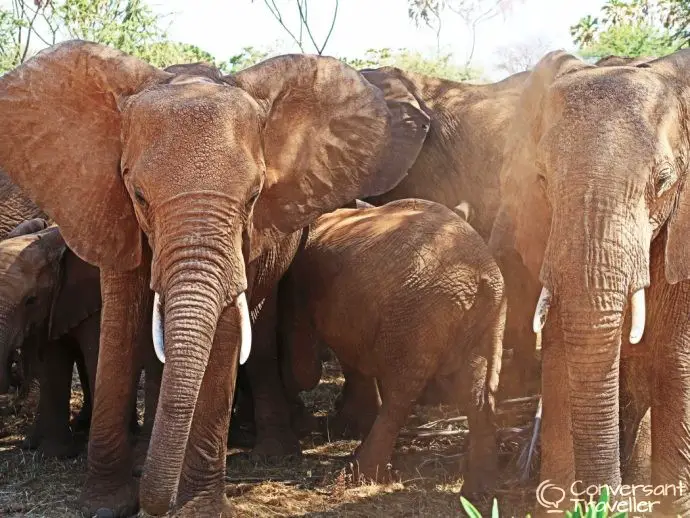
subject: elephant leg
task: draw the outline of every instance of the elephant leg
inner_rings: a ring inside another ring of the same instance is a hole
[[[128,516],[136,512],[138,505],[138,493],[136,480],[132,476],[133,458],[128,429],[132,406],[135,402],[134,388],[139,373],[137,348],[140,334],[145,325],[147,312],[153,306],[149,286],[150,264],[150,250],[145,249],[145,255],[140,266],[135,271],[119,272],[101,269],[101,291],[103,300],[97,370],[88,451],[88,465],[86,481],[81,496],[82,510],[91,516],[100,510],[102,515]]]
[[[540,481],[549,480],[558,487],[567,490],[575,480],[575,468],[569,393],[568,384],[564,380],[568,379],[565,350],[560,334],[560,319],[555,311],[550,313],[542,335],[542,392],[543,412],[541,438],[541,450]],[[566,499],[562,505],[569,506],[570,502]]]
[[[254,413],[257,436],[252,455],[259,457],[277,457],[301,453],[300,444],[290,424],[290,409],[281,377],[276,338],[276,291],[274,290],[265,300],[253,327],[254,339],[252,352],[246,366],[254,402]]]
[[[76,355],[69,338],[47,343],[40,369],[40,384],[42,389],[39,404],[38,414],[32,431],[28,439],[28,446],[36,448],[46,457],[65,458],[73,457],[79,454],[80,450],[79,446],[73,439],[69,424],[71,390],[73,367]]]
[[[652,484],[656,486],[667,485],[673,490],[667,491],[662,504],[664,509],[655,509],[669,514],[687,516],[690,512],[690,413],[690,376],[690,322],[687,316],[690,309],[690,285],[687,281],[671,286],[666,285],[668,296],[663,305],[663,312],[658,320],[661,324],[654,327],[661,337],[651,336],[654,347],[651,424],[652,438]]]
[[[533,314],[541,288],[541,284],[535,282],[522,263],[521,259],[515,253],[515,257],[506,258],[499,262],[505,281],[505,288],[508,301],[508,307],[506,315],[505,348],[513,349],[513,360],[504,367],[501,377],[501,391],[504,397],[512,397],[538,392],[539,365],[535,356],[536,344],[536,337],[532,329]]]
[[[41,361],[39,357],[39,351],[43,346],[43,339],[39,333],[32,333],[22,344],[20,357],[22,374],[22,383],[19,392],[19,399],[21,407],[20,415],[25,416],[35,415],[38,410],[38,406],[40,398],[40,378]]]
[[[337,437],[354,438],[362,438],[367,436],[377,417],[381,404],[381,399],[375,378],[362,375],[355,370],[345,365],[342,365],[345,382],[341,396],[342,402],[336,415],[329,427],[332,434]]]
[[[238,367],[239,341],[239,321],[232,315],[235,311],[226,309],[220,319],[197,401],[187,446],[177,494],[176,510],[173,516],[186,517],[207,516],[222,517],[237,516],[225,494],[225,484],[227,441],[234,392]]]
[[[496,440],[496,428],[494,402],[489,400],[487,392],[487,372],[488,362],[487,358],[475,354],[470,360],[459,385],[459,393],[470,397],[466,406],[469,429],[469,450],[467,475],[463,484],[463,490],[466,494],[477,493],[483,493],[495,486],[498,474],[498,448]]]
[[[648,377],[650,357],[645,355],[634,357],[627,357],[622,359],[620,368],[621,382],[620,386],[621,456],[621,463],[623,474],[623,480],[625,484],[651,484],[651,426],[649,409],[651,402]]]
[[[140,428],[137,435],[134,456],[134,474],[139,477],[142,473],[152,434],[161,387],[163,369],[163,365],[155,355],[151,333],[143,332],[141,338],[141,352],[143,356],[144,380],[144,413],[143,424]],[[147,323],[146,330],[150,329],[150,323]]]
[[[404,377],[397,375],[381,379],[381,393],[382,405],[368,435],[357,449],[355,454],[356,478],[363,477],[376,481],[386,480],[388,472],[387,467],[390,461],[394,446],[400,430],[405,423],[426,382],[422,377]]]

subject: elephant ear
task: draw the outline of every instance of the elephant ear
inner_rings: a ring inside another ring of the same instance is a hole
[[[675,208],[668,222],[667,227],[665,258],[665,275],[668,282],[673,284],[690,278],[690,227],[690,182],[686,174],[682,179],[683,183],[680,187]],[[690,109],[690,49],[684,49],[668,56],[654,60],[642,65],[643,68],[648,68],[672,81],[675,85],[675,90],[680,93],[683,108],[682,112],[687,114]],[[690,121],[685,120],[684,125],[686,128]],[[685,169],[689,160],[685,156]]]
[[[141,259],[141,235],[131,202],[121,179],[119,166],[121,153],[119,103],[124,97],[135,93],[151,83],[171,76],[138,59],[103,45],[82,41],[70,41],[48,48],[0,78],[0,117],[3,127],[0,137],[0,165],[20,188],[59,225],[66,242],[84,260],[103,267],[126,270],[136,267]]]
[[[306,227],[321,214],[331,211],[356,198],[387,190],[400,180],[402,174],[397,171],[382,175],[377,174],[390,134],[390,114],[380,91],[368,82],[355,70],[334,58],[300,55],[287,55],[270,59],[224,79],[230,84],[244,90],[255,99],[264,113],[262,136],[266,173],[263,189],[253,209],[253,229],[250,259],[254,258],[284,234]]]
[[[389,145],[379,173],[385,184],[386,177],[398,177],[402,180],[417,159],[429,131],[431,122],[430,111],[423,102],[414,95],[413,88],[404,76],[404,72],[396,68],[390,67],[362,70],[361,74],[371,83],[377,87],[383,92],[388,108],[391,113],[391,140]],[[382,194],[396,185],[389,188],[372,193],[372,195]]]
[[[548,91],[558,78],[581,69],[591,67],[575,57],[562,51],[554,51],[543,57],[537,64],[526,81],[509,129],[504,151],[504,159],[501,174],[502,203],[494,225],[489,247],[498,255],[515,250],[520,254],[523,262],[535,278],[539,277],[551,223],[551,214],[549,203],[538,181],[537,148],[543,133],[542,114]]]

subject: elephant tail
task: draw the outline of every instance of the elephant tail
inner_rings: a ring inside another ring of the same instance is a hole
[[[485,327],[482,337],[484,344],[482,344],[482,354],[486,354],[487,366],[484,390],[485,395],[484,400],[495,411],[495,400],[498,389],[501,367],[505,326],[507,310],[507,298],[504,287],[503,279],[497,267],[491,275],[482,276],[479,294],[480,298],[485,297],[490,304],[490,308],[485,321]]]

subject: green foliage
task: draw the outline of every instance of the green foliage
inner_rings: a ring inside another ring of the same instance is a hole
[[[271,53],[270,51],[256,49],[256,48],[249,46],[242,49],[241,53],[235,55],[229,58],[227,62],[220,67],[229,73],[234,73],[254,65],[268,58]]]
[[[582,48],[581,55],[587,58],[600,58],[611,55],[636,57],[641,56],[653,57],[666,55],[673,52],[677,47],[662,30],[648,25],[637,25],[626,24],[610,27],[589,44]]]
[[[607,0],[597,16],[589,15],[584,17],[571,27],[571,35],[585,57],[600,58],[611,54],[631,57],[644,56],[662,56],[670,53],[687,44],[690,39],[690,2],[686,0]]]
[[[172,64],[202,61],[216,63],[212,55],[193,45],[169,40],[163,23],[166,16],[154,13],[147,3],[142,0],[14,0],[11,9],[0,9],[0,72],[13,68],[30,56],[32,42],[47,46],[63,40],[78,38],[106,44],[141,58],[158,67],[164,67]]]
[[[385,48],[381,49],[368,49],[363,58],[342,59],[355,68],[372,68],[384,66],[394,66],[408,71],[456,81],[477,79],[481,76],[477,70],[455,64],[452,60],[452,54],[447,54],[432,58],[424,56],[419,52],[406,49],[396,49]]]

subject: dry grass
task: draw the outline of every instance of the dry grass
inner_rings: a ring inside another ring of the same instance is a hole
[[[350,456],[358,442],[329,440],[328,434],[314,433],[302,441],[304,456],[273,463],[256,463],[243,450],[231,450],[228,457],[227,490],[242,516],[255,517],[320,516],[328,517],[415,516],[463,516],[458,494],[461,490],[466,436],[461,431],[467,424],[448,407],[418,407],[408,422],[404,436],[399,439],[392,462],[395,469],[390,484],[352,484]],[[0,398],[0,517],[79,517],[77,500],[85,475],[85,453],[76,459],[67,461],[45,460],[35,453],[22,451],[19,447],[31,421],[31,416],[23,416],[12,410],[13,397]],[[516,428],[503,434],[501,460],[504,468],[497,496],[503,516],[523,516],[534,507],[534,483],[522,487],[516,481],[515,460],[528,434],[534,401],[505,407],[500,416],[500,425]],[[322,382],[316,390],[305,396],[305,404],[318,416],[324,418],[331,409],[343,381],[336,364],[329,364]],[[460,432],[449,435],[415,436],[420,430]],[[82,396],[76,383],[72,408],[78,408]],[[488,512],[489,500],[475,503],[481,511]]]

